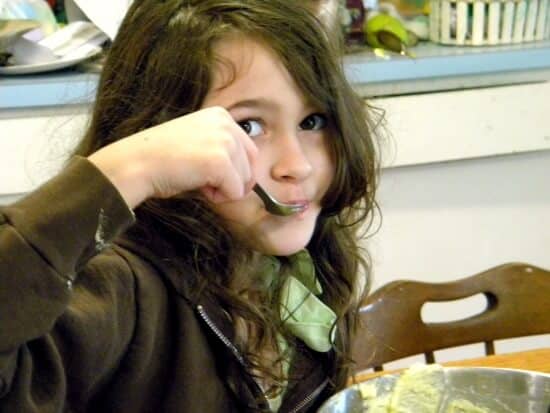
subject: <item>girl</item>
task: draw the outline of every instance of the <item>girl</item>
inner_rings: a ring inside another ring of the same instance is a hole
[[[376,162],[370,124],[363,102],[353,94],[321,23],[305,8],[289,0],[136,0],[123,22],[103,70],[91,124],[75,156],[59,175],[20,201],[0,210],[0,412],[183,412],[312,411],[346,383],[351,361],[350,344],[365,283],[357,277],[365,262],[358,245],[357,229],[369,224],[374,205]],[[282,201],[302,206],[301,212],[287,217],[271,215],[251,188],[257,182]]]

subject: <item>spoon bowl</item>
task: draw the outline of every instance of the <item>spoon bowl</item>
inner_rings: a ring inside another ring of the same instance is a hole
[[[254,192],[261,198],[265,206],[266,210],[272,214],[282,216],[289,216],[304,210],[305,205],[295,204],[288,204],[280,202],[263,189],[259,184],[255,184],[253,188]]]

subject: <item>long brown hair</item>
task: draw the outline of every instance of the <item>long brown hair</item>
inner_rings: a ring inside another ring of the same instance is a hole
[[[337,313],[338,346],[333,380],[338,388],[345,383],[350,357],[350,341],[356,325],[358,303],[366,291],[365,282],[358,282],[358,274],[369,274],[368,254],[360,248],[358,231],[369,228],[376,205],[374,197],[378,170],[373,123],[363,101],[352,90],[346,79],[339,53],[318,19],[298,2],[287,0],[137,0],[130,9],[112,46],[101,77],[92,122],[76,153],[87,155],[110,143],[161,122],[199,109],[211,83],[212,72],[219,57],[213,53],[213,44],[227,36],[237,34],[256,39],[274,51],[311,103],[325,112],[333,129],[329,144],[335,167],[335,177],[323,201],[323,209],[308,249],[313,258],[324,291],[322,299]],[[149,199],[136,209],[137,222],[128,234],[144,243],[164,259],[179,262],[195,274],[189,276],[195,290],[212,294],[235,320],[245,320],[256,332],[251,339],[241,344],[255,371],[276,377],[257,355],[274,341],[279,326],[271,307],[243,298],[242,294],[250,277],[250,264],[253,254],[245,250],[226,229],[225,225],[196,194],[186,194],[166,200]],[[246,280],[237,290],[235,280]]]

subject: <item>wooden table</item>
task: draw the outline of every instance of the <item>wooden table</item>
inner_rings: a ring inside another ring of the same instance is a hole
[[[479,358],[439,363],[444,366],[465,367],[485,367],[508,368],[536,371],[550,374],[550,347],[541,349],[487,356]],[[399,372],[400,370],[390,370],[378,372],[372,372],[358,373],[353,381],[358,382],[364,381],[381,375]]]

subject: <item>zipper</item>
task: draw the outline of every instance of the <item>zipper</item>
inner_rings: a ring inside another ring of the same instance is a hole
[[[327,384],[328,384],[329,380],[327,377],[317,388],[299,403],[292,409],[287,413],[296,413],[298,412],[310,403],[323,391]]]
[[[218,327],[205,311],[203,305],[197,305],[196,308],[198,313],[203,320],[213,332],[234,355],[242,366],[246,369],[246,361],[235,345],[231,341]],[[318,387],[292,409],[287,413],[296,413],[298,412],[314,400],[324,389],[330,380],[327,377]],[[264,392],[257,382],[253,379],[264,398],[267,406],[269,404]]]
[[[237,348],[232,342],[218,327],[206,312],[202,305],[197,305],[196,309],[199,315],[212,331],[222,342],[234,355],[242,366],[247,372],[247,364],[244,358]],[[257,387],[259,391],[263,396],[265,404],[266,406],[270,405],[262,388],[256,380],[252,376],[252,380]]]
[[[202,305],[198,305],[196,308],[198,312],[201,317],[214,333],[231,351],[235,356],[242,366],[246,367],[246,363],[243,357],[237,348],[226,335],[224,335],[221,331],[208,315],[204,309]]]

